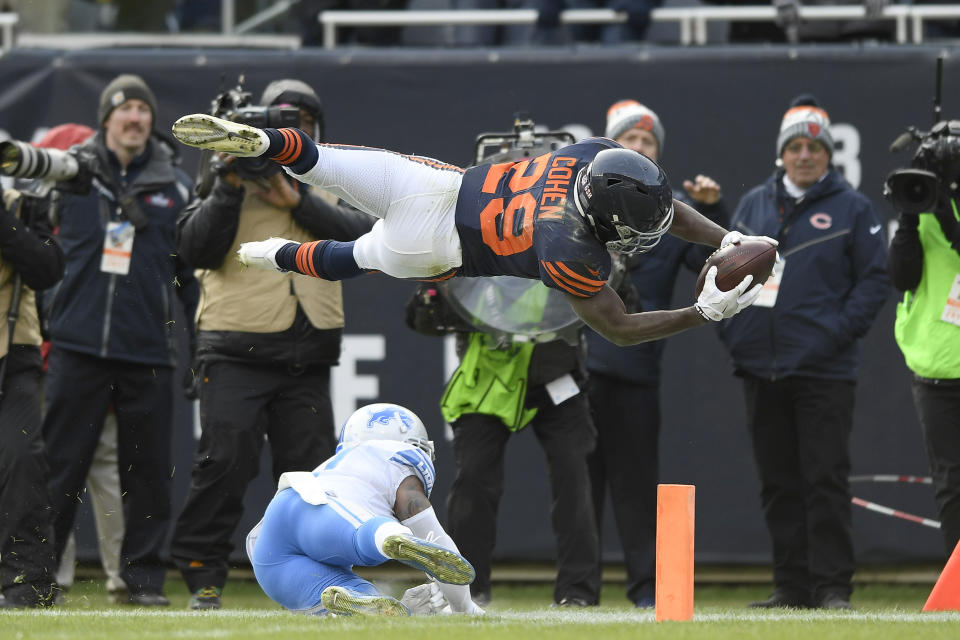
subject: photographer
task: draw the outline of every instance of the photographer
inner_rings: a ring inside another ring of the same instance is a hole
[[[275,163],[213,158],[217,175],[209,195],[187,208],[179,222],[181,255],[196,269],[204,292],[198,315],[197,358],[202,434],[193,466],[191,488],[174,530],[170,551],[192,595],[189,606],[193,609],[218,609],[227,576],[232,537],[242,515],[244,491],[257,474],[264,435],[270,440],[274,481],[286,471],[308,471],[333,453],[336,442],[330,395],[330,367],[338,363],[344,318],[340,283],[297,275],[244,268],[234,257],[240,243],[272,236],[295,237],[304,242],[318,239],[353,240],[371,229],[373,218],[335,205],[335,197],[290,180]],[[243,104],[230,104],[231,113],[267,119],[284,117],[283,109],[293,110],[297,125],[322,142],[322,109],[315,91],[302,81],[288,79],[269,83],[259,104],[270,109],[258,111]]]
[[[53,541],[53,520],[46,484],[48,473],[41,435],[41,335],[34,291],[50,287],[63,275],[64,259],[59,246],[53,239],[47,212],[49,200],[10,189],[3,191],[0,201],[0,309],[7,310],[6,321],[0,324],[0,477],[0,578],[3,595],[0,599],[0,607],[44,607],[54,604],[54,578],[57,566]]]
[[[951,186],[960,177],[960,121],[939,122],[921,144],[913,163],[913,167],[931,172],[927,181],[921,182],[904,172],[897,172],[909,179],[898,188],[895,178],[890,184],[890,199],[899,212],[899,227],[890,246],[887,266],[894,288],[905,293],[897,308],[895,338],[913,375],[912,391],[935,487],[946,553],[950,555],[960,540],[960,224],[957,213],[958,194]],[[911,196],[926,192],[932,197],[925,203],[910,202]]]
[[[63,193],[59,203],[59,238],[67,261],[64,280],[44,301],[51,342],[46,391],[47,410],[43,431],[51,471],[50,492],[56,519],[55,538],[58,559],[62,556],[109,407],[114,407],[117,423],[118,458],[125,522],[120,564],[130,603],[144,606],[169,605],[162,592],[166,570],[159,557],[170,519],[172,410],[176,338],[174,298],[179,297],[190,319],[198,291],[192,273],[179,265],[176,255],[176,217],[189,199],[191,180],[176,167],[176,154],[154,130],[157,99],[139,76],[119,75],[101,93],[98,112],[99,132],[72,152],[83,169],[75,180],[59,187],[76,193]]]

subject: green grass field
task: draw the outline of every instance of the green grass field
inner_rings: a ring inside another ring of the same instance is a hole
[[[110,604],[101,580],[87,580],[74,585],[65,604],[47,611],[0,611],[0,639],[39,639],[102,640],[172,638],[258,639],[345,638],[379,640],[422,637],[446,640],[522,640],[533,637],[555,640],[591,640],[629,638],[684,640],[824,640],[832,637],[847,640],[957,640],[960,636],[960,612],[924,614],[919,612],[930,590],[930,585],[860,585],[852,598],[856,612],[785,611],[761,612],[745,608],[745,604],[768,595],[770,585],[731,586],[697,585],[694,621],[657,623],[651,610],[634,610],[624,597],[622,583],[605,586],[600,607],[585,609],[550,609],[551,591],[549,584],[495,584],[494,599],[485,617],[448,616],[395,619],[305,617],[285,612],[266,598],[253,581],[231,580],[224,594],[224,610],[202,613],[186,611],[188,595],[182,583],[171,576],[167,591],[173,606],[163,610],[151,610]],[[396,595],[414,583],[403,580],[382,580],[377,582],[383,591]]]

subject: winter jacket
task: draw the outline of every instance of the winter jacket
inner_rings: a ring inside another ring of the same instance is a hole
[[[59,240],[67,261],[64,277],[56,289],[43,297],[51,342],[57,347],[108,359],[157,366],[175,365],[175,330],[190,330],[175,325],[174,297],[181,298],[187,320],[193,319],[199,290],[191,271],[183,266],[177,258],[176,219],[190,198],[192,181],[175,166],[174,150],[156,135],[151,137],[144,152],[123,171],[115,155],[106,147],[102,131],[75,149],[93,173],[92,188],[84,195],[64,193],[59,201]],[[135,229],[128,274],[124,275],[101,270],[108,222],[128,224]]]
[[[34,291],[45,289],[55,284],[62,277],[64,269],[64,257],[59,245],[54,241],[48,215],[49,199],[11,189],[4,189],[0,203],[0,314],[0,357],[5,357],[11,345],[30,345],[38,350],[41,343],[41,333]],[[14,286],[19,276],[20,291],[12,339],[9,333],[10,310],[16,293]]]
[[[833,167],[796,202],[784,192],[781,169],[763,184],[751,190],[739,203],[730,228],[751,235],[766,235],[779,240],[778,250],[784,261],[784,272],[773,308],[754,305],[721,323],[720,334],[732,357],[735,370],[773,381],[788,376],[802,376],[855,381],[859,361],[858,340],[866,333],[889,294],[890,284],[885,270],[886,254],[883,227],[870,201],[851,187]]]
[[[339,359],[343,321],[342,295],[339,283],[291,273],[251,270],[242,267],[233,259],[239,244],[274,236],[302,242],[320,239],[350,241],[369,231],[375,219],[367,214],[325,201],[323,192],[315,192],[301,183],[295,184],[301,194],[300,204],[292,211],[278,209],[252,194],[218,179],[207,197],[190,205],[179,220],[179,248],[184,261],[197,268],[203,291],[198,315],[197,356],[200,361],[231,360],[284,363],[296,371],[313,364],[336,365]]]
[[[960,272],[960,250],[945,236],[943,218],[954,227],[958,224],[958,210],[956,200],[939,203],[937,212],[918,215],[901,214],[899,227],[891,244],[888,260],[888,270],[895,288],[905,293],[897,307],[895,338],[903,354],[907,365],[916,376],[929,380],[960,380],[960,326],[957,319],[960,315],[950,296]]]

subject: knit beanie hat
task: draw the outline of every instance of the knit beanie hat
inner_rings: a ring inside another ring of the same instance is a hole
[[[834,144],[830,131],[830,120],[827,112],[820,108],[816,99],[811,94],[801,94],[792,101],[782,120],[777,141],[777,158],[781,157],[784,149],[791,140],[797,137],[806,137],[822,142],[832,158],[834,148]]]
[[[139,99],[143,101],[150,107],[154,122],[156,118],[157,105],[155,96],[143,79],[136,75],[128,74],[123,74],[113,79],[104,89],[100,97],[98,113],[98,122],[102,125],[113,110],[128,100]]]
[[[82,143],[95,134],[94,130],[85,125],[73,123],[66,123],[51,128],[47,132],[34,146],[41,148],[52,148],[62,150],[66,150],[75,145]]]
[[[657,141],[659,154],[663,154],[665,135],[665,130],[657,114],[646,106],[634,100],[622,100],[611,105],[608,110],[605,136],[615,140],[631,128],[638,128],[646,130],[653,134]]]

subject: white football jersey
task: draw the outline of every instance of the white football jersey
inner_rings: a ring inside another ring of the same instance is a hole
[[[293,488],[306,501],[312,504],[326,504],[330,498],[351,503],[367,510],[374,515],[392,517],[397,489],[404,479],[414,474],[421,482],[428,497],[431,493],[435,478],[435,469],[430,457],[422,450],[410,444],[391,440],[367,440],[340,444],[335,454],[311,472],[296,472],[286,473],[281,476],[278,489]]]

